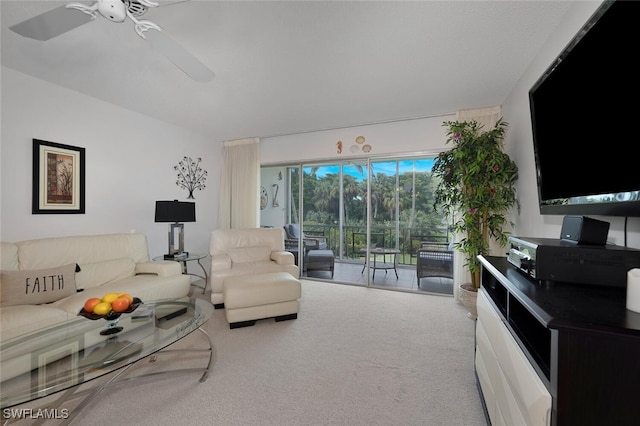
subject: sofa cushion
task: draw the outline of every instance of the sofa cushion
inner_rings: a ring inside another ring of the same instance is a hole
[[[149,260],[146,236],[142,234],[107,234],[103,235],[87,235],[64,237],[55,237],[17,242],[20,269],[40,269],[58,266],[74,262],[82,266],[88,264],[110,260],[125,258],[132,258],[135,263]]]
[[[210,239],[210,255],[214,256],[228,253],[228,249],[232,248],[247,247],[269,246],[271,250],[280,251],[284,250],[284,230],[281,228],[249,228],[245,229],[216,229],[212,231]]]
[[[76,264],[70,264],[59,267],[35,270],[1,271],[0,288],[0,306],[27,305],[38,305],[55,301],[69,296],[77,292],[76,287],[75,278]]]
[[[108,260],[100,262],[81,264],[81,270],[76,277],[76,284],[78,289],[86,289],[100,286],[107,283],[133,276],[135,272],[136,265],[132,258],[119,258],[121,259]]]
[[[67,320],[69,317],[68,313],[51,305],[43,305],[39,306],[33,305],[18,305],[14,306],[3,306],[0,310],[0,335],[3,342],[11,338],[37,330]],[[3,359],[2,365],[4,366],[5,360]],[[7,378],[2,374],[3,379]]]
[[[16,270],[20,269],[18,259],[18,248],[16,244],[12,243],[2,242],[0,245],[0,270]]]
[[[233,263],[239,263],[260,262],[269,261],[272,249],[268,246],[248,246],[250,247],[229,248],[227,251]]]

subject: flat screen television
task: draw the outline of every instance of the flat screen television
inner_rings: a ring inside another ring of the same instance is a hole
[[[640,1],[605,1],[597,10],[529,91],[529,96],[539,201],[541,214],[562,214],[621,216],[640,216],[640,163],[636,153],[640,143],[640,106],[640,68],[637,64],[637,53],[640,46]]]

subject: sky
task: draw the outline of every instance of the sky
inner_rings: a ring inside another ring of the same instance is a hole
[[[399,160],[399,170],[400,174],[411,172],[414,170],[414,161],[415,163],[415,172],[429,172],[432,167],[434,158],[427,158],[415,160]],[[383,173],[390,176],[396,174],[396,160],[383,160],[379,161],[372,161],[373,173]],[[318,166],[316,173],[317,177],[321,178],[329,174],[338,174],[340,169],[340,164]],[[363,176],[358,169],[350,162],[345,164],[344,173],[352,176],[358,181],[362,181],[367,176]],[[366,161],[363,160],[357,164],[362,164],[364,173],[366,174]],[[309,173],[312,167],[304,167],[305,173]]]

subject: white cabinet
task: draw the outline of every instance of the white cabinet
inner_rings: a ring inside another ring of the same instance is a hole
[[[551,420],[552,398],[538,375],[492,305],[484,289],[480,289],[477,300],[478,318],[476,328],[476,370],[489,416],[493,426],[503,425],[549,426]]]

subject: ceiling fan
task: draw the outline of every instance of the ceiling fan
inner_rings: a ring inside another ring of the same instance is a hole
[[[45,41],[92,21],[100,15],[113,22],[122,23],[128,18],[133,22],[136,33],[142,38],[150,42],[153,47],[158,50],[191,78],[200,82],[206,82],[212,80],[214,76],[212,71],[179,44],[158,25],[150,21],[138,19],[150,8],[183,2],[189,0],[178,0],[158,2],[150,0],[96,0],[92,4],[72,3],[51,10],[10,27],[11,30],[25,37]]]

